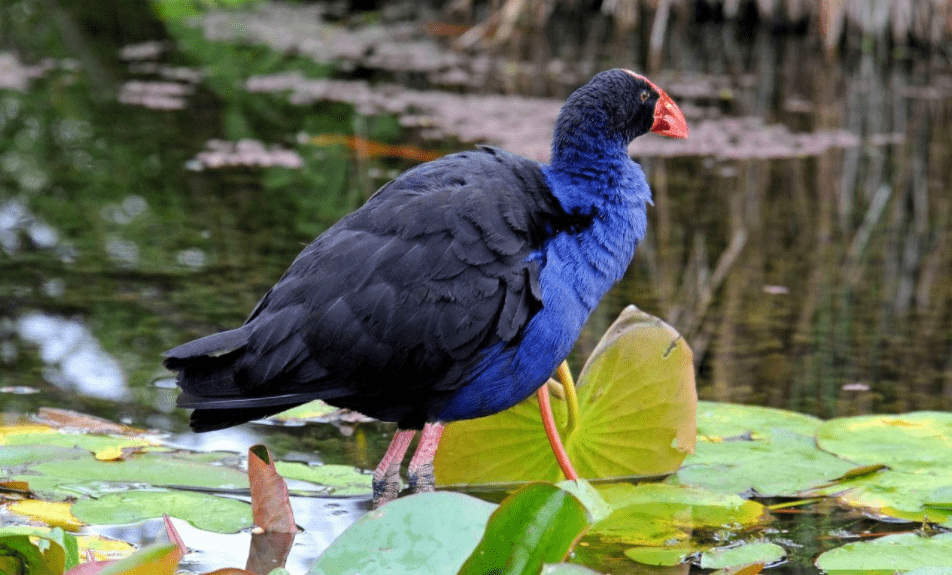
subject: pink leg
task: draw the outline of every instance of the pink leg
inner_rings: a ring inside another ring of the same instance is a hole
[[[445,426],[440,423],[427,423],[424,427],[416,450],[408,468],[408,481],[411,491],[415,493],[435,490],[435,479],[433,461]]]
[[[416,430],[401,430],[397,429],[387,451],[373,474],[373,504],[375,509],[397,498],[400,490],[400,466],[411,441],[416,434]]]

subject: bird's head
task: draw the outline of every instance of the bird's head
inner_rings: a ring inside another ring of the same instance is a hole
[[[603,142],[611,142],[626,147],[633,139],[650,131],[666,136],[680,138],[688,138],[688,127],[683,112],[664,91],[645,77],[629,70],[614,69],[599,73],[586,84],[571,94],[563,106],[555,127],[554,151],[557,156],[561,148]]]

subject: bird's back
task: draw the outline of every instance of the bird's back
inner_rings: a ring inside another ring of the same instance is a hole
[[[547,186],[540,164],[493,148],[481,148],[417,166],[381,188],[366,204],[318,237],[297,258],[275,286],[262,299],[242,327],[191,342],[167,352],[166,366],[179,371],[180,405],[196,408],[191,421],[196,430],[218,429],[267,415],[316,398],[412,428],[439,415],[442,405],[467,382],[487,351],[516,346],[527,324],[541,309],[538,260],[533,258],[553,236],[578,225],[577,218],[563,211]]]

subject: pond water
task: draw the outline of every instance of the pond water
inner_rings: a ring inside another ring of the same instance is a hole
[[[631,147],[648,175],[655,195],[649,233],[624,281],[613,290],[590,320],[573,356],[576,368],[623,306],[633,303],[677,327],[694,349],[701,398],[787,408],[821,416],[952,408],[952,87],[952,67],[946,54],[867,42],[827,54],[821,41],[804,31],[676,19],[650,70],[643,36],[613,35],[604,19],[554,18],[546,29],[489,49],[451,49],[460,31],[433,12],[392,6],[382,12],[328,15],[324,5],[266,7],[162,21],[145,4],[95,5],[69,0],[50,7],[36,0],[12,0],[0,8],[6,26],[0,26],[0,410],[8,421],[52,404],[174,433],[174,441],[193,448],[242,450],[263,441],[280,457],[368,466],[384,451],[390,427],[364,423],[287,429],[257,425],[200,437],[187,433],[187,414],[173,407],[176,393],[159,353],[201,335],[236,326],[306,243],[398,173],[420,161],[486,141],[544,161],[552,122],[564,96],[598,70],[619,66],[644,71],[685,110],[692,132],[688,141],[642,138]],[[338,530],[362,510],[348,503]],[[784,572],[814,572],[805,562]]]

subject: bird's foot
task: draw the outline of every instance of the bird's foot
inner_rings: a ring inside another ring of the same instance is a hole
[[[374,477],[372,482],[373,494],[373,508],[376,509],[387,503],[396,499],[400,492],[401,484],[399,473],[395,472],[378,478],[378,474],[374,472]]]
[[[402,459],[416,431],[412,430],[397,430],[385,455],[374,472],[372,481],[373,495],[373,508],[376,509],[398,497],[401,485],[399,472]]]
[[[430,492],[435,490],[435,476],[433,460],[444,429],[443,423],[427,423],[423,429],[417,449],[408,467],[408,483],[412,493]]]
[[[412,493],[430,492],[435,491],[435,476],[433,462],[427,462],[415,467],[411,465],[408,469],[408,487]]]

